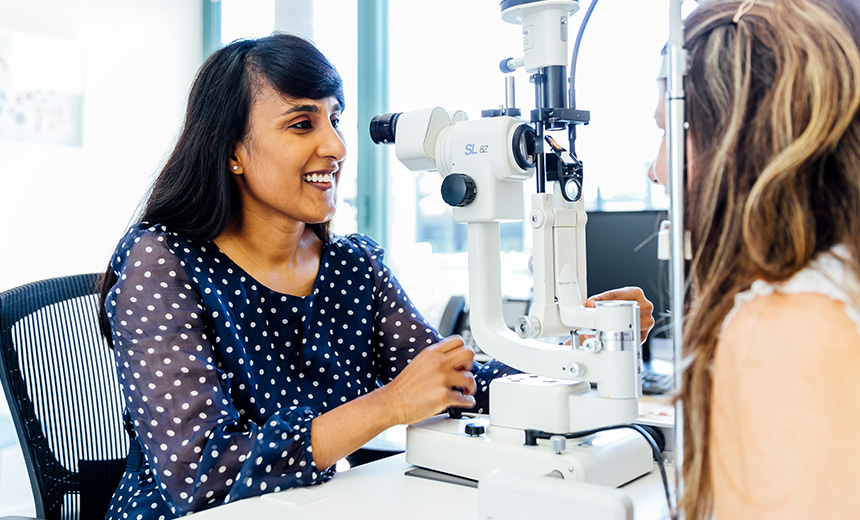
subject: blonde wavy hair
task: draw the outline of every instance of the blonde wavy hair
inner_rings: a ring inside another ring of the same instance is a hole
[[[709,516],[713,506],[709,444],[713,361],[722,323],[733,306],[734,295],[749,288],[754,280],[783,281],[806,267],[817,254],[844,243],[853,258],[847,267],[860,281],[860,36],[860,15],[856,0],[759,0],[734,23],[740,0],[704,1],[685,21],[685,44],[691,65],[685,80],[688,133],[695,159],[686,177],[688,200],[686,226],[692,233],[694,257],[689,266],[694,294],[686,316],[684,340],[687,361],[680,396],[684,403],[684,492],[678,503],[690,519]]]

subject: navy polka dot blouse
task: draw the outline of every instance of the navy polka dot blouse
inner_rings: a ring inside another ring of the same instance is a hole
[[[380,247],[366,236],[335,237],[324,246],[320,268],[312,294],[301,297],[274,292],[257,282],[210,242],[188,241],[160,225],[135,224],[119,243],[111,264],[118,281],[107,297],[106,308],[112,326],[117,370],[125,401],[125,423],[142,448],[144,459],[139,471],[127,471],[109,506],[108,519],[165,519],[263,493],[325,482],[334,476],[334,468],[317,468],[311,452],[310,429],[314,417],[391,381],[421,349],[442,339],[411,303],[394,276],[384,264]],[[489,380],[512,370],[494,361],[475,369],[478,386],[476,412],[487,410]]]

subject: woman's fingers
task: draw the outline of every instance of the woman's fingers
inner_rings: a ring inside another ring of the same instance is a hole
[[[463,339],[458,335],[453,335],[448,337],[447,337],[442,340],[429,348],[435,349],[442,353],[448,353],[463,347],[465,346]]]
[[[649,307],[653,310],[653,305],[645,296],[643,291],[637,287],[623,287],[594,295],[588,298],[586,302],[586,307],[595,307],[594,302],[598,301],[621,300],[634,301],[638,303],[640,307]]]
[[[459,335],[454,335],[446,338],[427,349],[436,352],[444,358],[443,365],[451,368],[455,370],[467,370],[471,369],[474,358],[474,352],[468,347],[464,343],[462,339]]]
[[[477,388],[474,376],[470,371],[460,371],[452,374],[448,381],[451,388],[455,388],[464,393],[469,394],[474,394]]]
[[[455,370],[469,370],[472,366],[474,358],[474,352],[470,349],[463,347],[462,349],[449,353],[447,359],[450,367]]]
[[[645,296],[643,291],[637,287],[622,287],[624,288],[615,289],[608,291],[589,297],[584,305],[587,307],[594,307],[597,301],[621,300],[634,301],[639,305],[640,313],[640,341],[644,342],[655,323],[653,316],[654,305]]]
[[[476,390],[476,385],[473,374],[469,371],[472,366],[474,358],[474,352],[463,343],[462,339],[458,336],[452,336],[437,344],[439,352],[444,354],[443,370],[446,370],[450,387],[459,389],[466,394],[473,394]]]
[[[464,344],[460,336],[452,336],[424,349],[412,361],[383,391],[389,397],[392,408],[400,411],[398,420],[408,424],[425,419],[448,407],[469,408],[474,407],[475,401],[471,394],[475,394],[477,387],[471,369],[475,353]]]
[[[448,391],[449,402],[448,406],[452,406],[460,408],[471,408],[475,406],[476,402],[475,397],[469,393],[465,393],[452,389]]]

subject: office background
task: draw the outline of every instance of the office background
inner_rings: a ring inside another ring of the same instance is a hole
[[[0,120],[6,133],[0,139],[0,238],[1,249],[0,290],[47,277],[100,270],[118,236],[122,233],[155,168],[160,163],[181,121],[184,99],[194,71],[200,64],[202,49],[201,2],[154,0],[136,2],[104,0],[67,2],[56,0],[0,0],[0,90]],[[0,447],[0,514],[33,514],[29,484],[19,449]],[[65,107],[62,123],[71,127],[68,143],[51,143],[50,116]],[[60,98],[76,96],[81,105],[39,106],[52,90]],[[65,67],[63,77],[52,76],[48,67]],[[16,123],[24,136],[20,140],[9,134]],[[24,80],[12,75],[19,66],[26,67]],[[8,417],[5,399],[0,399],[0,417]]]
[[[414,174],[388,158],[393,150],[368,145],[364,120],[375,111],[402,111],[434,105],[466,110],[472,117],[503,102],[504,89],[497,61],[521,52],[518,27],[500,21],[497,0],[416,2],[389,0],[0,0],[0,243],[2,247],[0,291],[39,279],[101,270],[179,132],[189,85],[206,54],[223,41],[269,34],[274,28],[311,36],[343,74],[348,102],[343,125],[350,150],[335,228],[337,232],[365,231],[387,245],[387,259],[430,322],[437,322],[449,295],[468,292],[463,234],[439,199],[437,173]],[[646,183],[644,172],[660,137],[651,117],[656,97],[655,80],[662,35],[666,35],[665,0],[645,3],[605,2],[595,11],[580,52],[577,95],[580,108],[592,111],[592,124],[581,131],[577,147],[586,166],[586,195],[590,209],[637,210],[665,208],[665,197]],[[14,446],[0,447],[0,514],[33,514],[20,453]],[[506,232],[512,249],[502,257],[507,296],[527,297],[530,238],[523,226],[512,225]],[[526,114],[533,102],[531,87],[524,74],[517,75],[518,103]],[[0,418],[10,415],[0,396]],[[583,0],[578,24],[590,0]]]

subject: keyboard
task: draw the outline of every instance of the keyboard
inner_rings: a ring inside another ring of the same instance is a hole
[[[661,373],[645,369],[642,373],[642,388],[643,394],[652,395],[666,394],[672,392],[674,375],[672,374]]]

